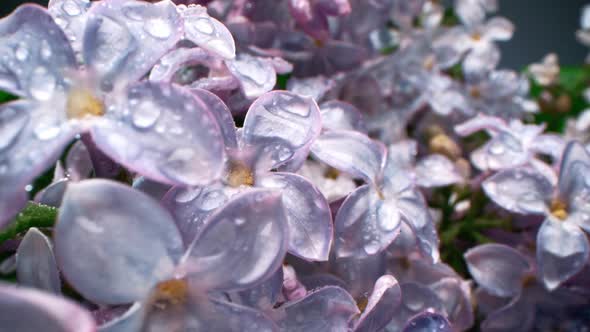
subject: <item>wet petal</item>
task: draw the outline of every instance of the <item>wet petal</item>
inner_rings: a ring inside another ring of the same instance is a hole
[[[504,41],[509,40],[512,38],[515,28],[513,24],[507,19],[503,17],[493,17],[487,21],[484,27],[484,35],[487,39]]]
[[[320,133],[321,129],[321,119],[319,108],[313,99],[303,97],[286,91],[274,91],[265,94],[256,100],[250,107],[244,121],[242,141],[247,144],[264,147],[264,153],[269,154],[274,163],[273,168],[286,163],[297,154],[307,154],[310,146]]]
[[[355,325],[354,331],[358,332],[363,331],[378,331],[385,327],[390,320],[400,304],[402,296],[400,287],[396,279],[390,275],[384,275],[377,280],[374,288],[368,300],[368,303],[358,322]]]
[[[262,283],[252,288],[237,292],[230,293],[229,296],[232,302],[262,310],[269,310],[273,308],[277,302],[281,293],[283,282],[283,269],[279,269],[271,277]]]
[[[519,138],[507,132],[502,132],[493,138],[481,148],[475,151],[472,155],[472,160],[476,166],[482,170],[497,170],[515,167],[522,165],[531,159],[530,157],[530,153]]]
[[[163,183],[185,185],[201,185],[209,183],[220,177],[223,168],[224,156],[223,139],[217,122],[204,102],[182,87],[164,84],[144,82],[129,86],[125,96],[120,97],[112,107],[105,120],[96,124],[92,130],[92,136],[101,150],[120,163],[144,176]]]
[[[184,21],[185,38],[191,41],[204,49],[225,59],[234,59],[236,48],[232,35],[225,25],[207,14],[207,8],[200,6],[188,6],[190,7],[179,6],[178,9]]]
[[[140,302],[136,302],[125,312],[121,316],[117,317],[102,325],[96,330],[99,332],[129,332],[140,331],[146,313],[145,308]]]
[[[209,186],[193,188],[175,187],[170,190],[162,199],[162,203],[172,214],[182,235],[185,244],[188,246],[203,227],[208,216],[225,203],[230,198],[232,193],[226,190],[227,189],[221,182],[217,182]]]
[[[468,26],[475,26],[481,23],[485,19],[486,13],[485,7],[482,6],[479,1],[467,0],[456,0],[455,3],[455,10],[462,23]]]
[[[402,332],[450,332],[454,331],[449,321],[443,315],[436,313],[426,311],[413,317],[408,321]]]
[[[133,179],[132,188],[143,192],[158,201],[162,199],[167,192],[171,189],[171,185],[164,184],[150,180],[142,176]]]
[[[502,119],[497,117],[489,116],[482,114],[478,114],[478,115],[469,120],[455,126],[455,131],[458,135],[463,136],[468,136],[478,131],[485,130],[489,133],[494,134],[501,131],[506,131],[509,129],[507,123]]]
[[[329,165],[337,169],[345,172],[357,178],[360,178],[369,183],[376,182],[380,177],[385,163],[386,155],[386,148],[382,143],[371,139],[364,134],[353,131],[343,131],[339,130],[325,132],[316,140],[312,147],[312,152],[314,156]]]
[[[463,62],[463,71],[466,77],[471,78],[476,78],[486,74],[496,68],[500,60],[500,50],[495,44],[489,44],[485,46],[473,49],[468,53]]]
[[[564,151],[560,167],[559,182],[559,194],[568,201],[576,197],[575,192],[579,191],[580,187],[580,177],[588,177],[588,170],[590,167],[590,155],[583,145],[578,142],[574,141],[567,145]]]
[[[95,323],[90,313],[78,305],[72,302],[62,298],[54,296],[44,292],[27,288],[19,288],[3,283],[0,286],[0,318],[3,328],[9,328],[10,331],[29,332],[36,332],[40,331],[49,332],[95,332]]]
[[[233,148],[237,147],[237,140],[235,123],[230,110],[222,100],[216,95],[204,89],[194,88],[190,91],[203,101],[208,107],[208,109],[215,118],[221,130],[225,145],[226,148]]]
[[[49,14],[41,6],[26,4],[19,7],[9,16],[0,20],[0,42],[3,48],[3,55],[0,61],[0,89],[30,99],[41,101],[47,101],[51,99],[65,87],[64,76],[68,70],[73,70],[77,67],[74,53],[64,33]]]
[[[535,318],[535,307],[523,297],[518,296],[505,306],[489,314],[486,319],[482,322],[481,327],[483,331],[501,331],[514,332],[527,331],[532,328]]]
[[[35,201],[41,204],[53,207],[59,207],[61,204],[61,202],[69,181],[66,179],[61,179],[63,180],[56,181],[51,184],[44,189],[35,196]]]
[[[445,156],[434,154],[435,155],[430,155],[418,161],[415,168],[416,178],[417,183],[419,186],[428,188],[445,186],[461,182],[463,181],[463,177],[455,165]]]
[[[247,289],[270,277],[281,265],[287,249],[287,223],[280,194],[272,191],[253,189],[243,194],[236,195],[219,210],[210,216],[206,224],[190,246],[184,259],[185,267],[189,276],[200,283],[204,289],[229,290]]]
[[[532,170],[525,168],[517,168],[515,169],[510,169],[499,172],[484,181],[482,186],[487,196],[497,204],[506,209],[513,212],[523,214],[542,214],[546,212],[548,203],[553,193],[553,187],[549,181],[543,176]]]
[[[94,4],[88,13],[87,23],[84,35],[83,50],[84,62],[101,77],[102,88],[110,91],[118,79],[127,82],[133,82],[141,78],[156,64],[159,59],[179,41],[183,34],[182,19],[171,1],[162,1],[155,4],[139,1],[112,0],[98,2]]]
[[[251,99],[257,98],[273,89],[276,83],[276,76],[277,74],[271,62],[263,58],[253,56],[246,54],[238,54],[235,59],[226,61],[227,69],[238,79],[242,91],[246,98]]]
[[[17,278],[20,284],[24,286],[31,287],[57,294],[61,294],[61,282],[54,255],[52,246],[48,238],[36,228],[31,228],[27,232],[19,246],[17,252]]]
[[[367,133],[367,129],[362,116],[359,110],[351,104],[337,100],[331,100],[320,105],[320,110],[322,118],[323,130],[355,130],[363,133]]]
[[[386,274],[386,269],[387,263],[385,254],[378,254],[360,258],[352,256],[344,258],[336,258],[333,262],[332,268],[335,274],[345,282],[346,287],[343,287],[355,298],[367,298],[368,294],[373,290],[376,281],[382,276]]]
[[[286,317],[278,323],[284,332],[324,331],[344,331],[348,330],[348,321],[355,315],[359,313],[359,311],[354,300],[344,289],[334,286],[327,286],[309,294],[299,301],[285,304],[281,309],[285,311]]]
[[[428,311],[432,313],[445,314],[444,305],[441,300],[429,287],[410,282],[410,283],[401,283],[402,303],[391,319],[393,320],[387,325],[387,330],[400,331],[412,317],[425,311]]]
[[[279,330],[275,323],[261,312],[251,308],[219,300],[211,300],[214,310],[215,316],[201,314],[205,320],[204,326],[211,331],[224,331],[247,332],[260,332],[258,331],[278,332]]]
[[[578,226],[566,221],[560,221],[548,218],[542,225],[537,234],[537,258],[539,274],[548,290],[553,290],[565,281],[582,270],[588,259],[590,250],[587,237]]]
[[[363,257],[369,255],[374,255],[387,248],[400,232],[401,218],[399,208],[394,201],[382,199],[372,187],[365,185],[358,188],[347,197],[340,208],[335,218],[335,252],[337,257]]]
[[[87,18],[86,12],[90,9],[91,4],[90,0],[50,0],[47,6],[49,12],[56,22],[62,29],[68,38],[74,50],[77,54],[82,52],[82,41]]]
[[[118,183],[104,180],[89,180],[70,184],[64,198],[54,233],[56,255],[62,271],[67,280],[85,297],[97,303],[112,304],[125,304],[144,298],[156,283],[170,277],[183,251],[182,240],[171,216],[147,195]]]
[[[333,88],[335,84],[334,80],[327,78],[323,76],[315,76],[317,77],[302,78],[292,77],[288,80],[287,85],[287,90],[300,95],[313,98],[314,100],[319,101]]]
[[[412,188],[408,188],[400,193],[398,193],[397,202],[402,219],[412,230],[416,239],[416,246],[422,256],[434,263],[438,262],[440,258],[439,249],[439,239],[429,208],[420,192]]]
[[[501,297],[509,297],[520,293],[522,288],[523,278],[533,270],[528,261],[522,254],[508,246],[500,244],[483,244],[466,251],[465,258],[470,273],[474,280],[489,293]]]
[[[93,166],[91,158],[88,150],[82,141],[78,140],[71,146],[67,153],[64,165],[66,174],[68,178],[74,181],[79,181],[85,179],[89,177],[93,171]]]
[[[289,229],[289,252],[307,260],[318,261],[327,261],[333,237],[333,228],[330,210],[326,200],[319,190],[303,177],[295,174],[274,172],[266,175],[261,179],[257,179],[256,185],[269,189],[274,189],[282,192],[282,200],[286,215]]]
[[[474,317],[473,308],[471,300],[470,283],[454,278],[445,278],[430,286],[433,290],[442,301],[445,307],[445,311],[447,312],[447,317],[451,322],[455,330],[464,331],[472,327],[474,323]]]

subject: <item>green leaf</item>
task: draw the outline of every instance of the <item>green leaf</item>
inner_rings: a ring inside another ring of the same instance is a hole
[[[0,233],[0,245],[6,241],[14,238],[18,235],[24,233],[29,229],[33,227],[42,228],[52,227],[55,223],[58,213],[58,209],[50,206],[29,202],[29,204],[20,212],[9,226]]]
[[[18,99],[17,98],[17,97],[7,92],[1,91],[0,92],[0,103],[4,103]]]
[[[286,90],[287,84],[288,81],[291,76],[291,74],[289,73],[287,74],[281,74],[277,75],[276,84],[276,89],[285,90]]]

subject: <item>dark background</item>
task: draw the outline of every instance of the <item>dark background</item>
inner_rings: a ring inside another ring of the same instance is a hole
[[[508,17],[516,26],[516,32],[512,40],[501,44],[503,58],[502,66],[517,69],[521,69],[528,64],[538,61],[546,54],[551,51],[556,52],[559,56],[561,64],[579,64],[583,62],[588,50],[577,42],[575,38],[575,32],[578,28],[581,9],[589,0],[500,0],[500,9],[499,14]],[[11,12],[18,5],[25,2],[36,2],[42,4],[47,4],[48,0],[32,0],[28,1],[16,0],[0,0],[0,16],[4,16]]]

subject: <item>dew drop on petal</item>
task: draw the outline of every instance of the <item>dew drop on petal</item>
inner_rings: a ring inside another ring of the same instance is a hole
[[[56,87],[56,79],[54,75],[48,72],[46,68],[42,67],[38,67],[33,70],[30,80],[30,94],[36,99],[44,101],[48,100],[51,98]]]
[[[494,142],[490,147],[490,152],[495,155],[499,155],[505,152],[505,148],[504,147],[501,143],[497,142]]]
[[[52,53],[51,48],[49,44],[46,40],[43,40],[41,44],[41,48],[40,50],[41,56],[44,60],[48,60],[51,57]]]
[[[42,122],[34,129],[35,136],[40,140],[48,140],[52,139],[56,137],[60,134],[61,130],[60,126],[48,123]]]
[[[169,23],[161,19],[154,19],[148,21],[144,26],[145,31],[153,37],[161,39],[165,39],[169,37],[172,33],[172,28]]]
[[[71,0],[67,0],[62,4],[62,8],[65,13],[70,16],[77,16],[81,14],[81,10],[79,6],[77,5],[75,1]]]
[[[187,203],[192,201],[198,197],[201,192],[201,190],[195,189],[184,189],[184,190],[178,193],[175,197],[175,201],[178,203]]]
[[[364,245],[364,249],[365,251],[368,255],[372,255],[376,254],[379,250],[379,246],[380,247],[379,243],[375,241],[371,241]]]
[[[152,127],[157,121],[160,116],[161,112],[159,108],[155,104],[150,101],[144,101],[133,109],[133,114],[132,119],[135,126],[142,129],[146,129]]]
[[[29,54],[29,52],[25,43],[23,42],[20,42],[15,50],[15,55],[16,59],[20,61],[24,61],[28,58]]]
[[[195,29],[202,33],[209,35],[213,33],[214,32],[214,28],[209,19],[205,18],[200,18],[193,23]]]
[[[237,218],[234,220],[235,224],[239,226],[244,224],[246,221],[246,219],[242,218]]]

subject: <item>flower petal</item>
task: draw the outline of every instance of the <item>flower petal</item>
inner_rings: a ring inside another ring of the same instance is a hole
[[[380,177],[385,163],[386,155],[386,148],[381,142],[373,140],[361,133],[353,131],[332,130],[322,134],[315,142],[312,146],[312,152],[314,156],[329,165],[337,169],[348,173],[354,177],[362,179],[369,183],[376,182]]]
[[[64,165],[66,174],[68,178],[74,181],[79,181],[90,177],[90,176],[93,171],[93,166],[91,158],[88,150],[82,141],[83,140],[78,140],[71,146],[67,153]]]
[[[125,312],[121,316],[117,317],[98,327],[97,332],[129,332],[140,331],[143,323],[144,317],[146,313],[145,308],[140,302],[136,302]]]
[[[455,126],[454,129],[457,134],[461,136],[468,136],[478,131],[485,130],[489,133],[495,134],[501,131],[508,131],[509,129],[508,125],[503,119],[496,117],[490,116],[483,114],[478,114],[478,115],[462,123]]]
[[[411,318],[401,332],[450,332],[454,331],[453,328],[447,319],[443,315],[436,313],[425,311]]]
[[[559,221],[549,217],[542,225],[537,234],[537,258],[539,275],[548,290],[553,290],[565,281],[582,270],[588,259],[590,250],[588,240],[584,232],[582,232],[578,226],[567,221]]]
[[[33,289],[16,287],[2,283],[0,286],[0,320],[3,328],[7,328],[11,331],[28,332],[35,332],[39,331],[50,332],[95,332],[95,323],[90,313],[78,305],[65,299],[51,295],[47,293]]]
[[[426,311],[439,314],[445,314],[444,305],[441,300],[429,287],[415,283],[410,282],[401,284],[402,302],[401,306],[396,311],[388,325],[386,330],[400,331],[412,317]]]
[[[181,6],[177,7],[184,21],[185,38],[191,41],[204,49],[225,59],[234,59],[236,48],[232,35],[225,25],[207,14],[207,8],[200,6],[192,6],[188,7]]]
[[[492,40],[506,41],[511,39],[514,33],[515,28],[513,23],[507,19],[503,17],[493,17],[486,22],[484,28],[484,34],[485,38]]]
[[[535,319],[535,307],[522,296],[516,296],[510,303],[488,315],[481,325],[482,331],[506,331],[510,332],[529,331],[533,326]]]
[[[590,155],[583,145],[578,142],[574,141],[567,145],[564,151],[560,167],[559,180],[558,184],[559,188],[559,194],[567,201],[574,200],[576,193],[585,186],[589,186],[582,181],[579,180],[588,176],[588,170],[590,167]]]
[[[208,109],[216,119],[221,131],[226,148],[237,148],[237,140],[235,123],[231,112],[224,102],[216,95],[204,89],[192,88],[191,92],[203,101],[208,107]]]
[[[92,3],[88,0],[50,0],[47,6],[49,14],[53,17],[55,21],[65,33],[72,45],[73,50],[78,54],[82,52],[82,42],[87,19],[87,15],[86,14],[90,8]]]
[[[281,309],[285,311],[286,315],[279,323],[282,330],[286,332],[323,331],[347,331],[349,320],[355,315],[360,313],[353,298],[344,289],[334,286],[328,286],[310,293],[305,297],[298,301],[285,304]]]
[[[550,182],[546,178],[535,171],[525,168],[516,168],[514,169],[508,169],[497,173],[483,182],[482,186],[487,196],[497,204],[506,209],[512,212],[523,214],[543,214],[547,209],[547,205],[553,193],[553,187]]]
[[[484,288],[488,292],[493,295],[503,297],[511,297],[521,292],[523,279],[528,273],[532,272],[532,268],[528,261],[522,254],[508,246],[500,244],[483,244],[468,250],[465,254],[465,258],[470,274],[480,287]]]
[[[188,275],[191,279],[198,280],[204,289],[227,290],[235,290],[246,289],[253,286],[270,277],[281,265],[287,249],[287,223],[280,194],[272,191],[253,189],[242,194],[236,195],[220,209],[210,216],[202,230],[197,236],[189,248],[183,260]]]
[[[311,145],[321,132],[321,119],[319,108],[313,99],[304,97],[285,91],[274,91],[265,94],[256,100],[250,107],[244,121],[242,140],[245,144],[264,147],[264,152],[269,154],[274,164],[271,169],[286,163],[301,153],[307,154]]]
[[[105,180],[89,180],[70,184],[64,198],[54,233],[56,255],[62,271],[67,280],[85,297],[97,303],[110,304],[121,304],[130,303],[146,296],[155,284],[170,277],[183,252],[182,240],[171,216],[147,195],[120,184]]]
[[[41,101],[48,101],[58,92],[64,88],[66,84],[64,78],[67,71],[77,67],[74,53],[64,33],[45,9],[36,5],[26,4],[19,7],[9,16],[0,20],[0,42],[3,47],[3,55],[0,61],[0,89],[30,99]]]
[[[224,155],[223,139],[216,121],[209,111],[206,104],[184,88],[172,85],[144,82],[130,86],[125,95],[120,97],[112,107],[107,119],[96,124],[92,129],[93,138],[102,151],[118,162],[147,177],[162,183],[185,185],[203,185],[219,178],[223,169]]]
[[[428,206],[424,198],[420,192],[412,188],[408,188],[397,195],[397,203],[403,222],[410,227],[415,235],[417,248],[422,256],[434,263],[438,262],[440,258],[439,247],[439,238]]]
[[[401,302],[402,298],[401,289],[396,279],[390,275],[384,275],[377,280],[374,288],[368,300],[368,303],[358,322],[356,324],[354,330],[356,332],[367,331],[365,332],[378,331],[385,327],[391,319]]]
[[[250,307],[257,308],[261,310],[269,310],[273,308],[279,299],[283,284],[283,269],[278,269],[271,277],[259,285],[249,289],[237,292],[229,293],[229,296],[232,302]]]
[[[102,80],[101,87],[106,90],[112,89],[116,81],[133,82],[140,79],[156,64],[159,59],[179,41],[183,34],[182,19],[171,1],[161,1],[155,4],[138,1],[116,0],[96,2],[88,13],[87,23],[84,35],[83,48],[84,62],[97,73]]]
[[[257,98],[273,89],[276,83],[276,78],[277,74],[271,62],[266,59],[245,54],[242,53],[237,55],[235,59],[225,61],[228,69],[238,80],[242,91],[246,98],[251,99]]]
[[[445,278],[430,286],[433,290],[442,301],[444,305],[447,316],[455,330],[463,331],[467,330],[473,326],[475,320],[471,301],[470,282],[466,282],[456,278]]]
[[[38,229],[33,227],[25,235],[17,250],[17,278],[20,284],[24,286],[31,287],[57,294],[61,294],[61,282],[54,255],[52,246],[49,239],[42,233]]]
[[[328,203],[319,190],[303,177],[298,175],[287,173],[273,172],[256,181],[256,185],[264,188],[277,190],[281,192],[289,229],[289,252],[304,259],[315,261],[327,261],[333,237],[333,227],[331,215]]]
[[[446,186],[453,184],[463,182],[463,177],[455,165],[445,156],[437,154],[432,154],[418,161],[415,168],[416,178],[417,184],[422,187],[428,188]]]
[[[358,188],[347,197],[340,208],[335,218],[335,253],[337,257],[355,257],[359,258],[376,254],[387,248],[399,233],[401,222],[399,207],[394,202],[382,199],[376,191],[369,185],[365,185]]]
[[[331,100],[320,104],[320,111],[322,118],[323,130],[355,130],[364,133],[368,132],[361,113],[356,107],[351,104],[337,100]]]

